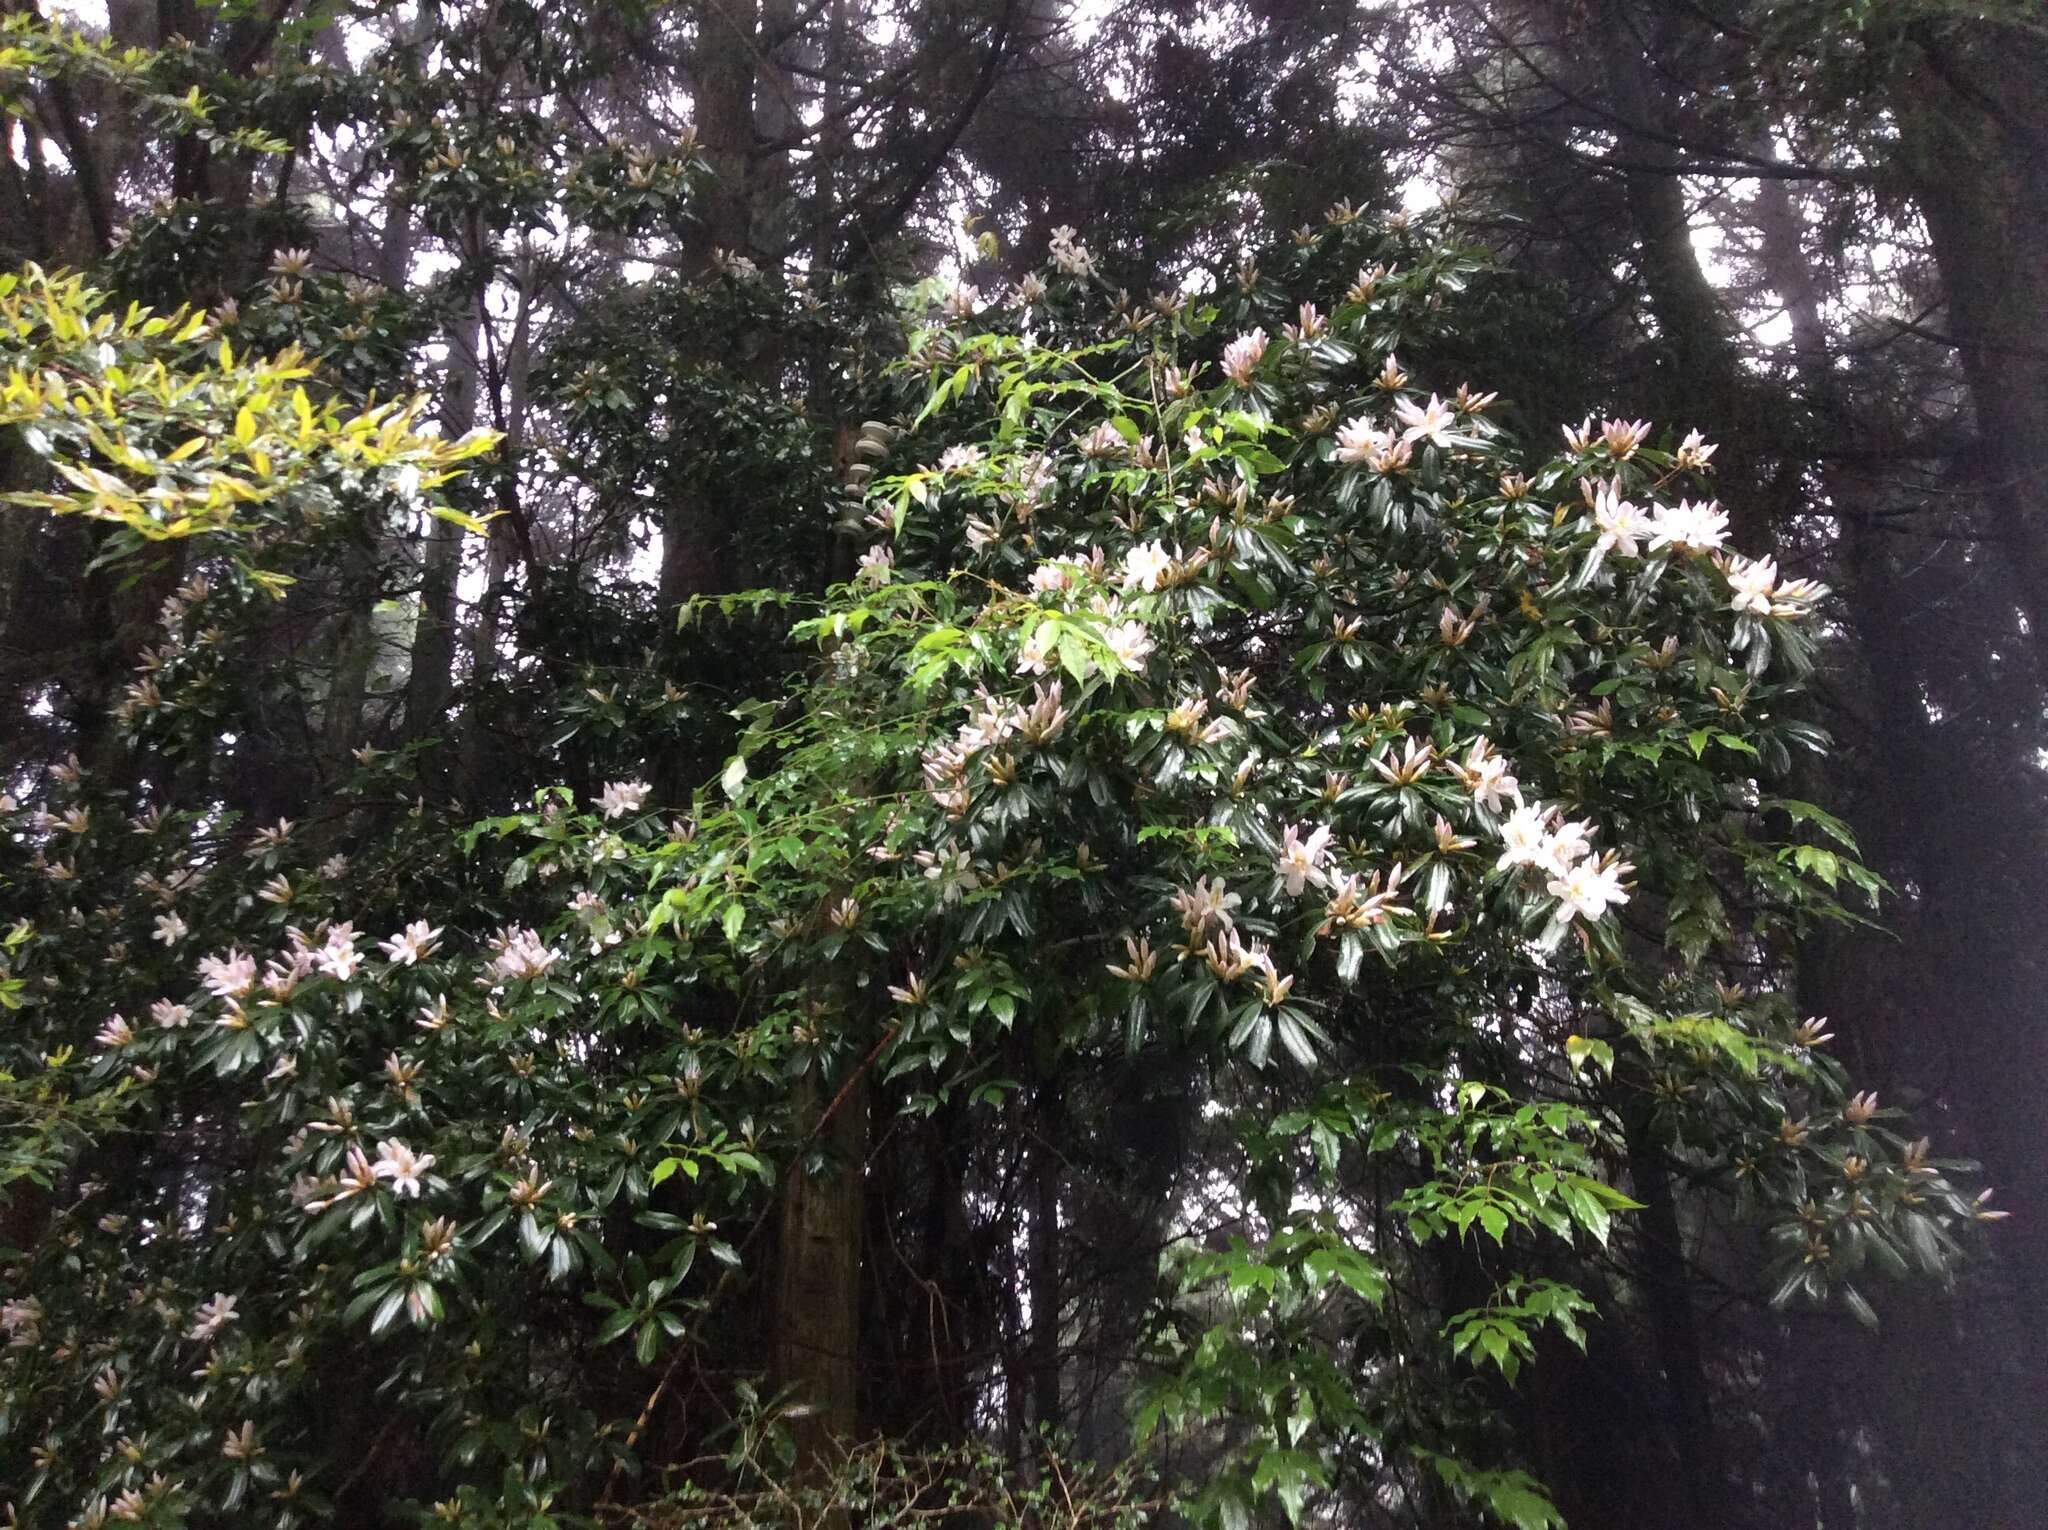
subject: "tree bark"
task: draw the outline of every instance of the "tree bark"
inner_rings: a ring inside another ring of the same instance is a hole
[[[1755,444],[1762,421],[1735,344],[1733,327],[1716,289],[1703,270],[1692,239],[1692,219],[1680,173],[1682,154],[1671,145],[1671,115],[1642,29],[1665,19],[1646,20],[1627,0],[1600,0],[1589,17],[1598,49],[1602,83],[1614,120],[1616,174],[1624,185],[1639,277],[1664,355],[1663,404],[1684,417],[1671,423],[1704,430],[1720,439],[1719,477],[1730,489],[1726,503],[1735,545],[1753,557],[1767,553],[1774,539],[1774,517],[1758,479]]]
[[[457,642],[457,590],[461,550],[460,529],[450,522],[432,519],[421,547],[421,579],[406,698],[405,737],[409,743],[430,737],[445,725],[453,690],[453,668]],[[443,434],[457,439],[475,427],[481,374],[478,354],[481,343],[481,319],[473,316],[449,337],[448,366],[442,412]]]
[[[700,281],[711,271],[715,254],[721,250],[743,255],[752,250],[752,189],[755,116],[757,0],[701,0],[696,8],[697,36],[692,83],[696,130],[710,173],[684,252],[685,273]],[[729,586],[727,534],[711,498],[688,485],[676,485],[663,515],[658,604],[664,614],[693,596],[719,592]]]
[[[1030,1361],[1033,1422],[1042,1430],[1056,1430],[1063,1421],[1061,1354],[1062,1283],[1060,1265],[1060,1194],[1061,1160],[1054,1144],[1060,1140],[1054,1106],[1042,1113],[1041,1140],[1036,1151],[1030,1239],[1030,1284],[1031,1304]]]
[[[1927,655],[1908,630],[1956,600],[1955,578],[1978,579],[1961,548],[1918,536],[1909,544],[1912,575],[1900,577],[1900,538],[1870,512],[1886,505],[1887,486],[1833,464],[1822,469],[1821,491],[1838,518],[1842,592],[1868,684],[1863,768],[1865,852],[1901,885],[1918,888],[1918,908],[1895,901],[1902,948],[1870,953],[1867,938],[1834,933],[1812,941],[1800,957],[1800,993],[1809,1010],[1843,1017],[1859,1078],[1939,1080],[1944,1071],[1970,1089],[1971,1073],[1950,1071],[1926,1040],[1924,1016],[1945,1009],[1993,1051],[2025,1024],[1982,997],[2029,986],[1994,980],[2026,939],[1985,942],[1942,927],[1942,909],[1968,909],[1972,923],[1985,912],[2007,930],[2026,923],[2029,877],[1984,877],[1987,856],[1965,852],[1958,860],[1956,812],[2020,827],[2038,819],[2038,790],[2030,804],[2024,767],[1985,771],[1974,748],[1927,709]],[[2038,1361],[2018,1364],[1986,1333],[1963,1333],[1956,1294],[1921,1289],[1884,1301],[1885,1323],[1867,1359],[1884,1368],[1869,1411],[1883,1424],[1893,1491],[1914,1526],[1958,1515],[1974,1525],[2018,1527],[2031,1512],[2012,1488],[2023,1474],[1978,1471],[1984,1460],[2025,1454],[2011,1422],[2015,1389],[2039,1398]],[[1793,201],[1783,182],[1763,182],[1753,205],[1766,277],[1786,305],[1798,376],[1820,436],[1847,443],[1873,423],[1841,401],[1823,313],[1823,295]],[[1854,1526],[1854,1409],[1830,1408],[1840,1443],[1830,1458],[1814,1460],[1825,1530]],[[2040,706],[2034,666],[1993,663],[1987,654],[1978,672],[1989,710],[2017,715]],[[2024,1285],[2000,1294],[1980,1279],[1972,1300],[1981,1315],[2012,1307],[2020,1329],[2032,1328]],[[1904,529],[1940,536],[1954,527],[1944,513],[1926,507]],[[1837,756],[1825,797],[1840,801],[1854,789]],[[1992,1157],[1995,1138],[1976,1148]],[[1966,1117],[1981,1108],[1966,1095]]]
[[[857,1430],[856,1356],[858,1352],[859,1250],[868,1133],[869,1089],[864,1066],[857,1069],[828,1100],[814,1068],[797,1085],[797,1121],[812,1123],[813,1145],[823,1161],[813,1166],[798,1161],[785,1184],[779,1219],[774,1363],[776,1380],[805,1409],[790,1420],[799,1476],[816,1483],[830,1470],[836,1448]]]
[[[2048,244],[2040,233],[2048,224],[2048,43],[2037,27],[1984,21],[1947,30],[1928,24],[1914,29],[1918,55],[1899,81],[1897,114],[1902,167],[1927,226],[1946,301],[1948,328],[1969,386],[1989,494],[2005,506],[1996,529],[2017,575],[2017,598],[2033,643],[2048,656]]]

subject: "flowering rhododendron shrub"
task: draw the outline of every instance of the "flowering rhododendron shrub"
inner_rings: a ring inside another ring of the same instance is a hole
[[[583,795],[535,780],[530,809],[465,826],[377,813],[388,766],[369,750],[327,828],[240,821],[75,767],[7,806],[6,1063],[12,1203],[0,1426],[23,1523],[296,1523],[320,1517],[366,1478],[454,1523],[574,1523],[741,1469],[663,1453],[691,1375],[708,1396],[748,1373],[774,1206],[796,1180],[846,1176],[847,1100],[860,1097],[855,1147],[902,1115],[957,1109],[977,1132],[1021,1132],[1025,1100],[1133,1065],[1189,1080],[1216,1148],[1175,1194],[1123,1397],[1128,1426],[1191,1518],[1221,1524],[1441,1501],[1527,1528],[1557,1519],[1499,1423],[1525,1370],[1613,1314],[1608,1266],[1675,1161],[1743,1216],[1781,1301],[1862,1303],[1869,1274],[1943,1269],[1977,1207],[1828,1056],[1826,1029],[1770,984],[1772,950],[1874,883],[1833,818],[1789,793],[1796,756],[1822,745],[1797,696],[1825,591],[1728,542],[1708,445],[1679,422],[1519,423],[1457,336],[1488,267],[1425,227],[1375,225],[1345,210],[1215,290],[1130,299],[1066,229],[1046,271],[1000,299],[950,287],[923,308],[893,383],[898,412],[861,432],[858,568],[794,629],[815,653],[789,694],[750,707],[741,751],[687,803],[660,800],[654,760]],[[146,751],[177,733],[181,653],[214,629],[203,535],[130,730]]]

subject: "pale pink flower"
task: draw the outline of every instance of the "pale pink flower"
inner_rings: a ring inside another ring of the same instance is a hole
[[[201,959],[198,965],[200,978],[207,989],[217,997],[238,999],[247,996],[253,989],[257,976],[257,965],[254,958],[231,948],[224,957],[209,956]]]
[[[858,582],[880,585],[888,582],[894,572],[894,557],[891,549],[881,543],[870,547],[859,559],[856,575]]]
[[[1125,457],[1130,452],[1130,444],[1109,420],[1101,421],[1081,442],[1079,448],[1082,456],[1091,460],[1111,460]]]
[[[1039,564],[1029,577],[1029,587],[1033,594],[1063,594],[1075,589],[1083,576],[1083,568],[1079,563],[1056,561]]]
[[[1263,328],[1257,328],[1236,338],[1225,349],[1222,359],[1222,367],[1229,380],[1239,388],[1250,388],[1255,370],[1267,349],[1268,338]]]
[[[1651,427],[1649,422],[1640,420],[1632,422],[1611,418],[1602,424],[1601,439],[1616,458],[1625,460],[1631,456],[1649,434]]]
[[[135,1039],[135,1034],[127,1020],[117,1013],[108,1017],[96,1034],[95,1039],[105,1050],[120,1050],[132,1044]]]
[[[494,972],[503,979],[534,980],[543,977],[559,958],[559,953],[546,946],[536,931],[529,928],[516,927],[509,931],[493,964]]]

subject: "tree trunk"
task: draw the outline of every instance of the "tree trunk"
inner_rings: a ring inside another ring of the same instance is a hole
[[[1904,172],[1927,225],[1946,300],[1947,326],[1969,385],[1989,494],[2004,506],[1997,529],[2017,577],[2017,597],[2033,642],[2048,655],[2048,402],[2048,243],[2040,235],[2048,223],[2048,40],[2034,27],[1983,22],[1950,29],[1916,27],[1918,57],[1899,82],[1897,115]]]
[[[1631,1141],[1629,1158],[1631,1177],[1641,1202],[1639,1253],[1641,1284],[1659,1363],[1664,1373],[1671,1430],[1681,1475],[1680,1494],[1696,1524],[1734,1526],[1726,1466],[1711,1405],[1711,1389],[1691,1293],[1692,1282],[1670,1179],[1655,1145]]]
[[[752,249],[752,157],[755,141],[756,0],[701,0],[696,7],[697,33],[693,90],[696,129],[710,173],[685,249],[685,270],[703,280],[719,249],[743,255]],[[727,535],[719,521],[718,508],[705,494],[678,484],[664,511],[658,606],[665,613],[690,598],[728,588]]]
[[[1053,1110],[1042,1111],[1041,1140],[1036,1151],[1030,1239],[1030,1359],[1033,1421],[1043,1432],[1059,1428],[1063,1420],[1061,1360],[1061,1319],[1063,1298],[1060,1265],[1060,1157],[1054,1145],[1061,1140]]]
[[[444,725],[453,690],[453,669],[457,638],[457,594],[462,532],[451,522],[432,519],[421,547],[421,582],[406,699],[405,738],[414,743],[439,731]],[[448,367],[442,413],[443,435],[459,439],[475,426],[480,379],[481,319],[473,317],[449,337]]]
[[[774,1362],[776,1380],[805,1409],[790,1420],[800,1478],[821,1481],[834,1462],[836,1448],[854,1434],[858,1424],[855,1362],[858,1349],[859,1253],[870,1093],[863,1068],[828,1099],[815,1068],[797,1084],[797,1121],[814,1123],[813,1147],[823,1160],[814,1168],[798,1161],[785,1184],[779,1221]]]
[[[513,332],[500,379],[504,395],[504,439],[500,447],[499,507],[509,512],[493,524],[487,548],[485,574],[473,635],[461,769],[464,791],[473,803],[488,799],[492,685],[498,668],[509,585],[521,535],[517,511],[518,481],[525,436],[530,361],[530,324],[535,282],[530,258],[521,265]],[[488,328],[481,293],[478,299],[480,333]]]
[[[1985,877],[1983,856],[1956,857],[1955,812],[2024,826],[2039,816],[2028,800],[2024,769],[1983,771],[1973,748],[1927,710],[1926,654],[1908,630],[1957,598],[1956,578],[1998,585],[1997,571],[1970,570],[1968,550],[1919,537],[1900,548],[1895,521],[1874,515],[1898,489],[1830,465],[1822,470],[1823,494],[1838,516],[1843,592],[1869,687],[1862,778],[1866,853],[1901,885],[1919,889],[1919,908],[1895,901],[1900,950],[1870,952],[1868,938],[1834,932],[1811,942],[1800,958],[1800,991],[1809,1010],[1841,1017],[1860,1079],[1938,1079],[1949,1070],[1925,1034],[1924,1015],[1942,1009],[1996,1047],[2014,1018],[1977,998],[2002,986],[1985,980],[2011,957],[1986,956],[1983,941],[1945,936],[1928,913],[1951,907],[1971,913],[2028,898],[2028,877]],[[1992,1334],[1959,1332],[1960,1302],[1955,1293],[1915,1290],[1884,1301],[1885,1323],[1874,1344],[1853,1345],[1856,1357],[1882,1368],[1883,1383],[1867,1395],[1888,1438],[1882,1458],[1910,1525],[1959,1516],[1974,1525],[2018,1527],[2030,1514],[2014,1493],[2025,1431],[2012,1426],[2013,1392],[2036,1393],[2032,1364],[2017,1365]],[[1798,373],[1821,438],[1847,445],[1878,432],[1839,401],[1818,284],[1794,204],[1782,181],[1764,181],[1754,204],[1766,276],[1787,307]],[[1840,1436],[1836,1451],[1815,1461],[1824,1530],[1855,1526],[1856,1409],[1839,1401],[1828,1411]],[[1993,711],[2038,711],[2039,688],[2031,664],[1995,664],[1987,654],[1978,672]],[[2019,1327],[2031,1327],[2022,1293],[1988,1291],[1980,1277],[1973,1303],[1981,1314],[2015,1307]],[[1956,527],[1943,513],[1927,507],[1902,529],[1940,536]],[[1837,755],[1824,796],[1838,801],[1855,788]],[[1978,1466],[2003,1455],[2015,1468],[1986,1474]],[[1893,571],[1902,550],[1914,571],[1908,579]],[[1964,513],[1963,528],[1986,517]]]
[[[1733,329],[1718,292],[1702,269],[1692,239],[1692,218],[1678,170],[1681,154],[1671,146],[1672,118],[1641,28],[1650,24],[1625,0],[1599,0],[1589,19],[1599,53],[1601,81],[1614,119],[1616,173],[1625,189],[1637,268],[1664,357],[1661,405],[1681,416],[1668,423],[1701,429],[1721,439],[1718,475],[1726,486],[1734,545],[1753,557],[1769,552],[1774,535],[1773,516],[1758,479],[1755,442],[1762,422],[1735,345]]]

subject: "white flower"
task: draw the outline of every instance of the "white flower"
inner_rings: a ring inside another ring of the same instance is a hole
[[[1546,839],[1544,846],[1546,865],[1555,872],[1560,872],[1591,854],[1590,837],[1594,829],[1589,821],[1563,821]]]
[[[1077,241],[1075,228],[1063,224],[1052,231],[1049,252],[1051,260],[1061,270],[1072,276],[1085,277],[1092,275],[1095,269],[1093,259],[1089,251]]]
[[[1229,380],[1239,388],[1251,387],[1253,374],[1267,348],[1268,338],[1263,328],[1256,328],[1236,338],[1225,349],[1222,359],[1222,367]]]
[[[1447,448],[1450,444],[1446,433],[1456,425],[1456,411],[1433,393],[1426,405],[1418,406],[1407,400],[1398,400],[1395,404],[1396,419],[1405,427],[1402,439],[1410,443],[1425,440],[1440,448]]]
[[[161,1029],[181,1029],[189,1025],[193,1012],[188,1006],[165,999],[156,1001],[150,1007],[150,1017]]]
[[[981,295],[974,285],[962,283],[952,288],[948,293],[942,306],[949,319],[969,319],[981,303]]]
[[[1591,921],[1601,919],[1609,908],[1629,901],[1629,895],[1621,885],[1621,877],[1631,868],[1628,863],[1613,860],[1597,864],[1590,859],[1579,861],[1553,876],[1546,886],[1549,893],[1558,899],[1567,917],[1579,917]]]
[[[212,1299],[202,1304],[195,1312],[195,1322],[187,1332],[187,1338],[202,1341],[211,1340],[223,1327],[239,1319],[236,1311],[237,1297],[216,1291]]]
[[[1593,521],[1600,534],[1596,545],[1595,563],[1608,548],[1632,559],[1640,555],[1639,538],[1648,532],[1647,518],[1640,508],[1622,497],[1618,477],[1597,488],[1593,504]]]
[[[1706,443],[1700,430],[1693,430],[1688,433],[1681,443],[1674,460],[1677,468],[1702,471],[1709,469],[1711,459],[1718,450],[1718,445]]]
[[[607,821],[640,810],[652,787],[643,781],[616,781],[607,784],[598,798],[598,805]]]
[[[894,559],[892,550],[885,545],[877,544],[870,547],[859,559],[856,577],[862,582],[878,585],[887,583],[893,573]]]
[[[1768,558],[1752,562],[1737,557],[1727,570],[1732,592],[1731,606],[1736,611],[1787,618],[1804,616],[1808,604],[1827,593],[1825,587],[1809,579],[1779,581],[1776,563]]]
[[[1546,825],[1547,811],[1542,805],[1533,803],[1519,807],[1500,824],[1500,835],[1503,851],[1496,864],[1496,871],[1504,871],[1523,866],[1546,866],[1549,861],[1549,838]]]
[[[979,876],[975,873],[970,853],[966,851],[942,850],[937,852],[919,851],[913,859],[924,869],[924,877],[937,883],[943,901],[948,904],[958,901],[964,892],[973,891],[981,885]]]
[[[256,860],[283,847],[290,839],[294,826],[291,820],[280,818],[274,826],[256,829],[252,844],[244,852],[249,859]]]
[[[1142,624],[1134,620],[1122,622],[1108,628],[1104,635],[1104,641],[1119,661],[1126,667],[1134,671],[1142,669],[1154,650],[1154,643]]]
[[[1371,463],[1382,457],[1394,443],[1393,433],[1376,429],[1366,416],[1361,415],[1343,424],[1337,431],[1335,455],[1337,461],[1353,464]]]
[[[980,448],[966,444],[959,444],[946,448],[941,455],[938,465],[942,472],[956,472],[970,470],[982,461],[984,454]]]
[[[418,1197],[421,1191],[420,1177],[436,1162],[435,1155],[414,1153],[407,1145],[396,1139],[387,1139],[378,1143],[378,1157],[372,1171],[377,1178],[391,1180],[394,1193],[400,1196]]]
[[[1651,536],[1651,551],[1660,551],[1668,547],[1686,553],[1705,553],[1720,550],[1725,542],[1729,518],[1714,502],[1681,501],[1676,507],[1660,507],[1652,517],[1647,528]]]
[[[1754,561],[1738,558],[1729,565],[1728,576],[1732,594],[1731,607],[1738,612],[1752,612],[1759,615],[1769,615],[1772,609],[1772,593],[1777,581],[1778,571],[1774,559],[1766,558]]]
[[[217,997],[237,999],[244,997],[252,991],[257,979],[257,965],[254,958],[231,948],[224,957],[209,956],[201,959],[198,966],[202,983]]]
[[[173,946],[189,932],[189,925],[174,913],[155,916],[154,922],[156,927],[151,939],[162,943],[167,949]]]
[[[1055,658],[1055,632],[1051,622],[1041,624],[1030,633],[1019,647],[1016,664],[1017,672],[1026,675],[1035,675],[1047,673]]]
[[[1122,584],[1125,589],[1141,589],[1147,592],[1156,591],[1161,580],[1172,567],[1173,559],[1157,540],[1133,546],[1126,554],[1123,565]]]
[[[410,966],[430,955],[442,932],[439,928],[431,928],[425,920],[416,920],[408,924],[402,932],[382,942],[380,948],[387,958],[401,965]]]
[[[1318,826],[1304,839],[1298,826],[1289,825],[1284,830],[1282,848],[1276,860],[1276,877],[1284,886],[1289,896],[1299,896],[1307,885],[1320,885],[1325,877],[1321,867],[1331,835],[1330,827]]]
[[[1510,799],[1520,804],[1519,780],[1511,773],[1510,764],[1504,757],[1491,753],[1486,740],[1480,739],[1473,744],[1463,764],[1453,766],[1478,806],[1497,812]]]
[[[365,957],[355,947],[355,932],[351,923],[332,924],[322,946],[313,953],[313,964],[316,969],[343,982],[350,980],[361,966]]]

